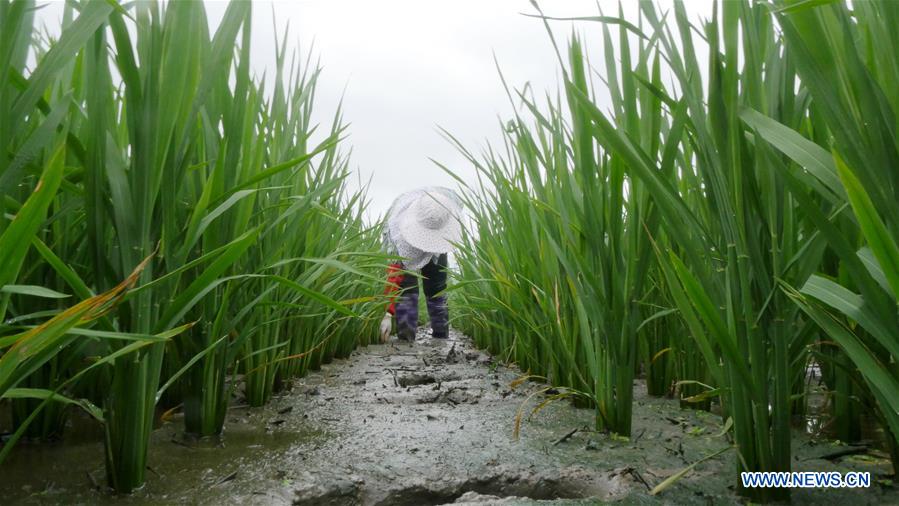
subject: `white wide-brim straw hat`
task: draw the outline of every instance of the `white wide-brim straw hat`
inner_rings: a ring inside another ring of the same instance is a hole
[[[391,226],[407,244],[415,248],[427,253],[448,253],[454,249],[453,243],[460,242],[462,234],[462,227],[459,217],[461,207],[458,201],[440,191],[423,191],[420,196],[396,217]]]

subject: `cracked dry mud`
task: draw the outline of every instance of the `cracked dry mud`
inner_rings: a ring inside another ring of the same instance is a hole
[[[153,434],[148,485],[131,496],[115,498],[98,487],[103,480],[102,447],[96,429],[60,446],[25,447],[0,469],[0,494],[6,504],[104,503],[163,504],[425,505],[436,504],[592,504],[601,502],[693,504],[740,504],[733,490],[733,451],[701,464],[683,480],[659,496],[649,496],[648,489],[694,461],[726,446],[718,415],[681,410],[675,401],[647,397],[642,382],[637,383],[634,411],[634,436],[630,441],[591,431],[593,411],[573,407],[568,401],[555,402],[522,423],[519,440],[512,438],[516,412],[529,395],[545,386],[529,381],[513,389],[511,383],[522,374],[515,369],[496,364],[491,357],[473,348],[468,339],[453,331],[449,340],[433,340],[422,332],[414,344],[395,342],[365,347],[299,380],[264,408],[231,408],[224,435],[217,441],[187,442],[181,435],[181,417],[170,420]],[[797,467],[803,470],[869,470],[875,473],[887,472],[883,462],[856,462],[848,459],[836,464],[816,458],[831,448],[802,437],[794,441]],[[893,488],[876,487],[863,491],[828,491],[802,490],[794,492],[794,504],[847,501],[851,504],[899,503],[899,496]],[[538,393],[525,413],[546,397]],[[41,480],[30,470],[42,467]]]

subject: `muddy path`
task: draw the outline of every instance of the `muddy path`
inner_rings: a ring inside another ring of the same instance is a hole
[[[433,340],[422,333],[415,344],[397,343],[364,347],[300,380],[264,408],[251,409],[237,405],[229,411],[225,434],[216,441],[187,441],[181,434],[182,421],[177,415],[153,433],[148,484],[130,497],[115,497],[104,491],[101,434],[96,428],[60,445],[22,446],[0,469],[0,494],[3,504],[115,503],[138,504],[240,504],[359,505],[500,504],[590,504],[609,502],[648,504],[741,504],[733,489],[734,452],[704,462],[680,482],[658,496],[649,496],[648,489],[693,462],[726,446],[719,416],[679,409],[676,401],[646,397],[642,382],[637,382],[633,438],[626,440],[591,431],[593,413],[559,400],[522,422],[519,439],[513,437],[516,414],[530,394],[546,386],[530,382],[511,388],[520,371],[497,364],[491,357],[473,348],[466,338],[454,332],[449,340]],[[899,492],[887,483],[888,461],[868,455],[850,455],[825,461],[842,448],[800,437],[794,441],[796,470],[871,470],[877,483],[865,490],[795,490],[792,496],[796,504],[899,504]],[[547,398],[539,393],[528,402],[531,408]]]

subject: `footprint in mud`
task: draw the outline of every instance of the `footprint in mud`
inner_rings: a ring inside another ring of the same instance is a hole
[[[387,371],[393,374],[395,386],[405,388],[423,385],[437,384],[437,389],[439,389],[441,384],[461,379],[459,375],[451,372],[440,371],[439,368],[427,370],[409,369],[392,369],[388,368]]]
[[[448,389],[434,392],[428,392],[417,399],[417,404],[427,404],[444,403],[452,405],[465,404],[476,404],[481,400],[481,395],[473,393],[465,389],[455,388]]]
[[[414,373],[406,375],[397,378],[397,382],[399,386],[404,388],[412,386],[431,384],[438,382],[434,375]]]

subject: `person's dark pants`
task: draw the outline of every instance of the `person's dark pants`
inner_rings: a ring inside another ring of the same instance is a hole
[[[435,261],[431,261],[421,269],[421,275],[433,337],[438,338],[448,338],[448,311],[446,297],[440,294],[446,287],[447,275],[446,271],[447,263],[447,255],[443,254]],[[411,275],[405,275],[399,284],[400,290],[395,311],[397,326],[397,334],[400,339],[412,341],[415,337],[418,324],[418,315],[419,297],[418,278]]]

